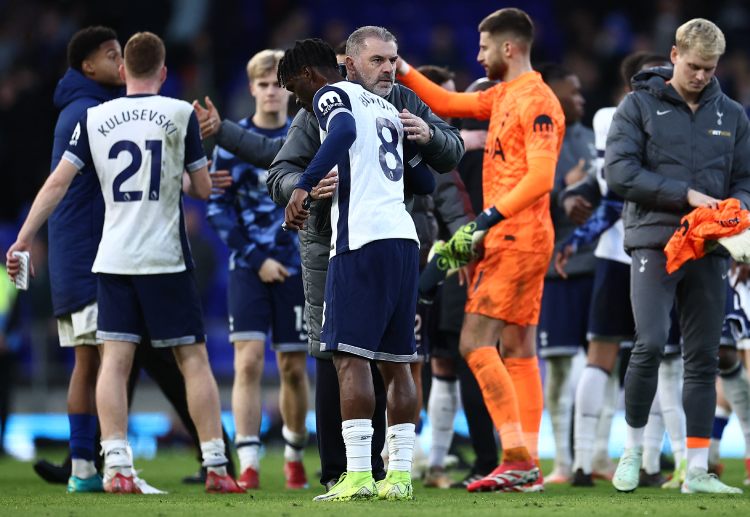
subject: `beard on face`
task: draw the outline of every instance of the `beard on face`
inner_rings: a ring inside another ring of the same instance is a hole
[[[499,59],[498,62],[491,64],[487,64],[487,75],[488,79],[493,80],[502,80],[505,75],[507,71],[508,67],[507,63]]]
[[[361,84],[364,88],[372,93],[381,97],[385,97],[392,91],[394,80],[393,74],[380,74],[377,78],[370,82],[361,81]],[[363,79],[361,75],[359,79]]]

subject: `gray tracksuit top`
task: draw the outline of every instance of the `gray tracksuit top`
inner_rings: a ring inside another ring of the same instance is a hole
[[[634,91],[625,97],[617,109],[607,139],[605,155],[605,175],[609,188],[624,198],[625,249],[630,250],[640,248],[663,248],[679,224],[681,218],[691,210],[686,197],[689,188],[719,199],[734,197],[740,200],[744,208],[750,208],[750,127],[743,107],[723,94],[715,76],[702,93],[695,114],[667,81],[672,77],[672,68],[652,68],[636,74],[632,80]]]

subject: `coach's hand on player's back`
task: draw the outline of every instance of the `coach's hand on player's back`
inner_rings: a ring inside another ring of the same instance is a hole
[[[309,195],[307,191],[299,188],[295,188],[285,209],[285,224],[287,229],[300,231],[305,221],[309,215],[309,211],[305,207],[305,201]]]
[[[717,208],[720,200],[707,195],[692,189],[688,189],[687,196],[687,201],[689,205],[696,208],[701,207]]]
[[[338,172],[337,168],[333,168],[310,192],[310,197],[315,201],[332,197],[336,189],[338,181]]]
[[[286,268],[279,262],[271,258],[266,258],[258,272],[258,274],[262,282],[266,283],[281,282],[285,281],[290,274]]]

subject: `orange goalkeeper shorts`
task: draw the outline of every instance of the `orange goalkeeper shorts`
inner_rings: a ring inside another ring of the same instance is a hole
[[[485,249],[485,255],[476,265],[469,289],[465,312],[478,314],[509,323],[524,326],[538,325],[544,280],[551,258],[550,253],[534,253],[503,249],[491,249]]]

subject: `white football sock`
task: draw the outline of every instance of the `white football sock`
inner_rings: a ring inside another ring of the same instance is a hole
[[[686,419],[682,402],[683,361],[680,355],[663,359],[660,365],[657,396],[659,400],[665,427],[668,434],[676,466],[680,465],[685,456],[686,442]]]
[[[303,460],[304,448],[308,440],[308,434],[306,430],[304,433],[298,433],[291,430],[285,425],[282,426],[282,436],[286,443],[284,453],[285,462],[298,462]]]
[[[227,471],[226,466],[228,462],[226,455],[225,446],[224,442],[222,438],[214,438],[200,443],[203,461],[202,464],[209,472],[213,472],[220,476],[227,476]]]
[[[628,449],[636,447],[643,447],[644,441],[644,434],[645,426],[640,428],[634,428],[626,423],[626,434],[624,447]]]
[[[612,373],[610,373],[607,379],[600,416],[596,428],[596,436],[594,448],[593,464],[592,465],[594,469],[611,468],[611,460],[609,450],[609,442],[611,433],[612,423],[620,392],[619,368],[617,362]]]
[[[581,469],[587,474],[592,473],[592,459],[597,426],[602,409],[608,376],[604,370],[593,366],[586,366],[579,381],[576,392],[574,439],[575,461],[574,470]]]
[[[372,419],[350,419],[342,422],[342,434],[346,450],[347,464],[347,472],[369,472],[372,470],[371,463],[371,447],[373,431],[372,423]]]
[[[97,474],[96,466],[94,461],[77,458],[71,458],[71,475],[79,478],[84,479],[89,478]]]
[[[459,396],[457,379],[450,380],[433,376],[428,403],[428,416],[432,431],[432,441],[429,453],[428,467],[443,467],[445,457],[452,441],[454,430],[454,421],[457,410]]]
[[[102,452],[104,456],[104,464],[105,478],[110,478],[118,472],[124,476],[129,477],[133,475],[133,463],[131,454],[130,454],[127,440],[121,439],[114,439],[110,440],[101,440]]]
[[[415,425],[412,423],[403,423],[388,427],[386,436],[389,452],[389,458],[388,471],[396,471],[411,472],[415,439]]]
[[[664,422],[661,414],[658,395],[654,399],[644,431],[643,436],[643,442],[644,450],[643,454],[642,467],[647,474],[654,474],[660,471],[660,458],[665,430]],[[659,385],[658,389],[662,388]]]
[[[235,443],[240,463],[240,472],[244,472],[247,468],[251,468],[257,472],[259,472],[259,454],[261,443],[259,437],[256,435],[240,435],[238,434],[235,439]]]
[[[570,375],[572,363],[572,356],[545,357],[546,367],[545,392],[545,402],[551,421],[555,443],[555,468],[569,470],[572,462],[570,446],[570,434],[572,421],[573,399],[570,388]]]
[[[708,467],[708,447],[703,447],[701,448],[687,448],[687,454],[688,470],[694,469],[701,469],[706,471]]]

